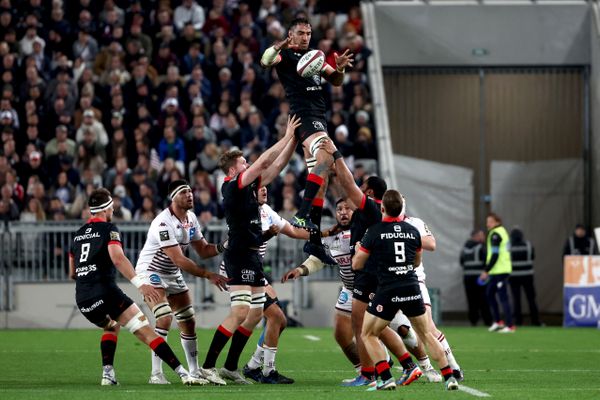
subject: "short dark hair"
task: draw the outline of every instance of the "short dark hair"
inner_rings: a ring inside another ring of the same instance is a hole
[[[392,217],[398,217],[403,209],[404,201],[401,194],[395,190],[389,190],[384,193],[382,199],[382,203],[386,214]]]
[[[289,30],[292,30],[295,26],[300,25],[307,25],[311,26],[310,22],[305,18],[296,18],[290,23]]]
[[[234,166],[238,158],[243,156],[243,152],[239,150],[231,150],[226,152],[220,157],[219,162],[219,168],[226,174],[228,174],[231,167]]]
[[[494,219],[498,224],[502,225],[502,220],[500,216],[493,212],[489,212],[487,215],[487,217],[490,217]]]
[[[169,183],[167,190],[167,194],[170,198],[174,190],[181,186],[185,186],[185,185],[189,186],[189,183],[184,179],[178,179]]]
[[[377,199],[382,199],[383,196],[387,189],[387,185],[384,179],[376,176],[371,176],[366,180],[367,189],[373,190],[374,196]]]
[[[111,197],[111,193],[107,189],[103,188],[99,188],[93,190],[88,200],[88,207],[97,207],[104,204],[108,202]]]

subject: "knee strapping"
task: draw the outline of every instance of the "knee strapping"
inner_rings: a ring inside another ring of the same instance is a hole
[[[251,299],[251,308],[263,308],[266,301],[266,293],[262,292],[264,293],[256,293],[252,294]]]
[[[128,329],[131,333],[134,333],[140,329],[144,327],[149,325],[149,323],[145,315],[144,315],[140,310],[136,315],[129,320],[124,326],[124,328]]]
[[[313,139],[309,146],[309,151],[312,157],[314,157],[316,162],[316,156],[319,146],[321,142],[327,139],[329,139],[328,138],[327,134],[323,133],[322,135],[317,137],[318,138]]]
[[[164,303],[159,303],[155,305],[152,309],[152,311],[154,315],[156,320],[160,319],[161,318],[167,317],[172,315],[172,310],[168,303],[166,302],[162,302]]]
[[[195,314],[195,311],[192,305],[188,306],[176,311],[174,314],[177,321],[180,322],[184,322],[193,319]]]
[[[240,290],[236,291],[230,292],[230,296],[231,304],[232,307],[237,306],[250,306],[252,300],[251,295],[251,291],[247,290]]]

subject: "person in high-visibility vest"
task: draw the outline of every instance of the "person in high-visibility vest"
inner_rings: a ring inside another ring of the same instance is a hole
[[[471,237],[464,245],[460,254],[460,263],[463,269],[463,280],[468,306],[468,317],[472,326],[476,326],[480,317],[485,325],[491,325],[492,319],[486,297],[485,288],[477,282],[480,275],[484,270],[486,261],[485,236],[484,230],[476,229],[471,233]]]
[[[512,271],[512,266],[510,254],[510,242],[508,233],[502,225],[501,218],[493,212],[487,215],[486,224],[488,231],[486,245],[487,250],[485,271],[481,273],[479,281],[486,284],[486,295],[491,309],[494,322],[488,330],[492,332],[497,331],[503,333],[511,333],[515,331],[512,319],[512,312],[508,296],[508,279]],[[505,321],[501,319],[498,304],[496,297],[498,295],[503,310]]]
[[[521,298],[521,289],[522,287],[529,305],[531,324],[537,326],[541,325],[539,318],[539,313],[536,301],[536,296],[534,284],[534,274],[533,261],[535,258],[535,251],[530,241],[525,239],[522,230],[515,228],[510,231],[510,251],[513,270],[509,280],[514,304],[514,318],[517,325],[522,325]]]
[[[563,248],[563,256],[572,255],[598,255],[598,249],[596,244],[594,238],[588,235],[586,228],[583,224],[577,224],[572,235],[567,239]]]

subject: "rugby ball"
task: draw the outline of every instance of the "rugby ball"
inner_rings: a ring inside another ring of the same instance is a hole
[[[297,71],[299,75],[305,78],[309,78],[320,73],[324,65],[325,59],[324,53],[320,50],[313,50],[309,51],[301,57],[297,64]]]

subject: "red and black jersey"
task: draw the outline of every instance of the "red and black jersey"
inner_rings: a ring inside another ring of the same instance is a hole
[[[421,238],[418,230],[412,225],[397,218],[384,218],[383,221],[371,226],[361,241],[361,250],[371,254],[377,254],[375,270],[377,275],[378,284],[380,288],[402,287],[414,285],[418,285],[418,279],[415,270],[415,259],[417,252],[421,251]]]
[[[352,256],[355,250],[354,247],[357,242],[361,241],[366,232],[371,226],[380,222],[382,218],[381,207],[381,200],[376,200],[365,195],[364,195],[361,203],[352,215],[350,227],[351,233],[350,246]],[[356,271],[359,273],[374,273],[374,267],[375,257],[372,255],[362,271]]]
[[[275,67],[279,78],[286,92],[286,98],[290,105],[291,115],[295,114],[301,117],[312,115],[324,116],[326,109],[326,103],[323,94],[320,75],[315,75],[309,78],[304,78],[297,73],[297,66],[298,62],[303,55],[312,49],[302,50],[289,48],[280,51],[281,61]]]
[[[99,290],[105,285],[115,285],[116,270],[108,252],[108,248],[109,244],[115,244],[122,245],[120,234],[116,226],[111,223],[98,219],[92,218],[75,233],[71,247],[71,254],[73,258],[75,268],[76,290],[76,300],[80,301],[97,296]]]
[[[260,186],[260,177],[256,179],[248,186],[242,187],[242,172],[235,177],[233,178],[226,177],[222,187],[223,203],[225,216],[229,231],[229,251],[233,252],[244,249],[253,248],[257,249],[264,243],[259,205],[257,198],[257,193]]]

